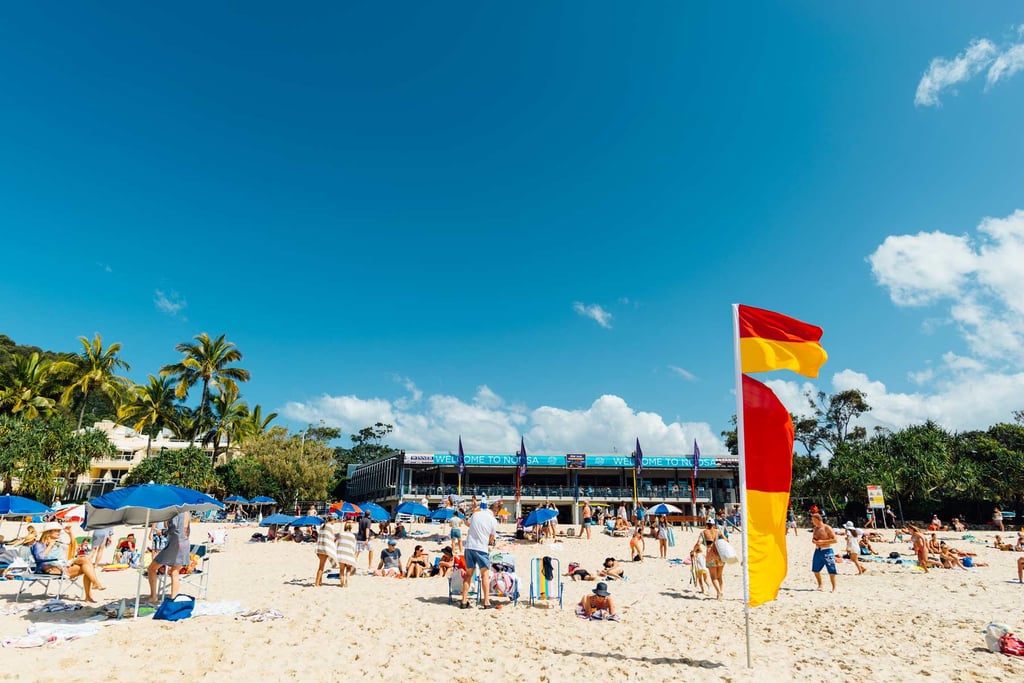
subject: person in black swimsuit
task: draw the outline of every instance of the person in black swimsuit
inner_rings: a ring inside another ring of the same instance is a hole
[[[597,577],[585,569],[581,568],[578,563],[570,563],[568,566],[568,570],[564,575],[572,578],[573,581],[596,581]]]

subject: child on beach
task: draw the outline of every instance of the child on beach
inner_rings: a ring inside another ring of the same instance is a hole
[[[703,595],[710,584],[710,580],[706,560],[701,543],[699,541],[693,548],[690,555],[697,587]]]

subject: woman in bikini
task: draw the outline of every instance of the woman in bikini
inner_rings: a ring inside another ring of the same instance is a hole
[[[597,618],[618,621],[619,617],[612,599],[608,591],[607,583],[599,582],[590,595],[585,595],[577,606],[576,613],[582,618],[588,619]]]
[[[716,589],[716,599],[721,599],[724,590],[723,579],[724,562],[720,557],[715,544],[719,538],[724,538],[721,531],[717,526],[713,518],[707,518],[705,529],[701,531],[701,538],[706,548],[706,562],[712,586]]]

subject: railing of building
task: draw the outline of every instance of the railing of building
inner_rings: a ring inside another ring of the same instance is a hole
[[[646,500],[688,502],[692,500],[691,490],[689,486],[676,488],[654,486],[637,489],[638,498]],[[564,486],[532,486],[524,485],[521,489],[521,497],[533,499],[542,498],[551,499],[577,498],[576,488]],[[589,498],[600,499],[633,500],[633,489],[629,487],[602,487],[580,486],[578,496],[581,500]],[[464,496],[485,496],[489,498],[515,498],[515,489],[511,486],[463,486],[460,494]],[[427,495],[427,497],[457,495],[458,491],[456,486],[409,485],[403,490],[403,494],[409,496]],[[713,489],[697,486],[697,501],[711,499]]]

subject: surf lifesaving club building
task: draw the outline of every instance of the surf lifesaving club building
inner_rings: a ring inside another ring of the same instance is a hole
[[[491,501],[501,499],[507,509],[514,510],[519,456],[515,454],[464,454],[464,474],[459,478],[458,457],[452,453],[410,453],[399,451],[375,461],[350,467],[346,499],[374,501],[391,510],[405,500],[425,501],[433,508],[449,496],[473,496]],[[623,502],[631,509],[634,498],[635,461],[633,455],[569,453],[556,455],[540,454],[527,456],[527,473],[518,481],[520,501],[525,511],[541,503],[552,503],[559,508],[559,519],[566,523],[579,524],[579,502],[588,501],[594,506],[615,508]],[[638,501],[646,507],[663,502],[674,504],[686,514],[694,514],[704,504],[719,508],[739,503],[738,460],[735,456],[700,456],[698,466],[695,507],[691,490],[694,457],[685,455],[645,455],[635,488]]]

